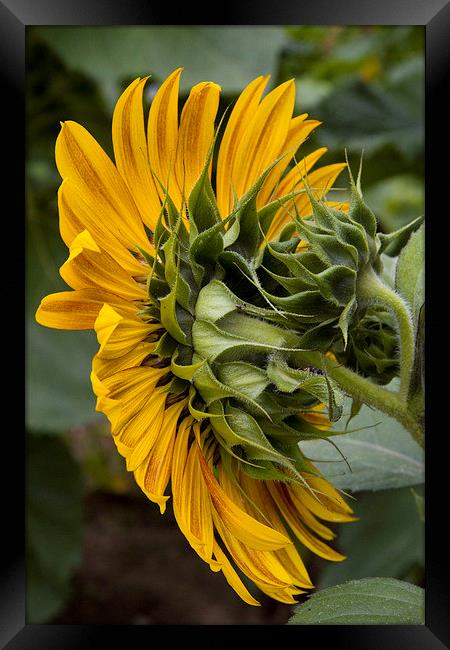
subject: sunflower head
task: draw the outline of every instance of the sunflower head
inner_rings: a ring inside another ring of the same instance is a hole
[[[208,81],[194,86],[178,119],[179,69],[161,85],[150,107],[146,134],[142,98],[146,79],[134,81],[120,97],[113,115],[114,165],[83,126],[65,121],[56,144],[56,161],[63,180],[59,192],[60,231],[70,254],[60,273],[73,290],[45,297],[37,311],[37,321],[52,328],[96,330],[99,346],[90,374],[99,409],[109,418],[114,441],[144,493],[165,511],[170,482],[175,517],[190,544],[214,571],[220,571],[245,602],[258,604],[240,580],[236,567],[264,592],[283,602],[295,602],[293,596],[312,586],[299,552],[299,543],[331,561],[344,558],[326,544],[335,534],[319,520],[336,522],[353,520],[350,508],[299,449],[299,440],[325,436],[341,412],[338,393],[322,369],[307,365],[300,354],[307,348],[327,352],[351,300],[355,276],[362,264],[373,263],[372,222],[351,206],[349,217],[325,196],[345,164],[330,165],[311,171],[325,148],[294,162],[298,147],[320,123],[303,115],[292,117],[295,87],[293,81],[282,84],[261,98],[269,77],[257,77],[239,96],[218,139],[215,123],[220,87]],[[336,274],[331,251],[339,251],[346,259]],[[360,257],[354,258],[355,238],[363,240]],[[333,248],[329,232],[332,224],[338,234]]]

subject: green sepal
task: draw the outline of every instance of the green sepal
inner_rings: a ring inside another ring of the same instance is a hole
[[[325,440],[336,435],[340,435],[344,432],[331,429],[322,430],[316,427],[310,422],[300,417],[303,412],[299,412],[298,416],[292,416],[287,420],[278,424],[272,423],[268,423],[264,425],[266,433],[279,442],[285,444],[294,444],[300,441],[315,440],[321,439]]]
[[[153,300],[157,300],[165,296],[170,289],[169,285],[166,281],[155,276],[156,275],[149,274],[147,281],[147,289],[149,298]]]
[[[186,345],[190,345],[190,337],[188,337],[188,333],[180,326],[179,321],[183,316],[183,321],[189,322],[189,314],[187,312],[177,305],[177,298],[178,276],[174,285],[169,294],[160,299],[161,317],[161,323],[174,339],[180,343]],[[192,322],[192,317],[190,319]]]
[[[226,423],[229,428],[238,438],[246,453],[247,457],[251,460],[262,461],[260,460],[272,461],[285,468],[294,476],[299,475],[291,461],[285,456],[274,448],[267,438],[254,417],[242,410],[231,406],[228,406],[225,412]],[[213,422],[213,427],[218,425],[219,419]]]
[[[372,240],[375,238],[377,227],[377,221],[375,216],[368,206],[364,203],[360,185],[360,175],[359,173],[356,185],[349,166],[348,167],[351,187],[350,190],[350,204],[349,217],[357,223],[361,224],[368,235]]]
[[[229,228],[225,230],[223,237],[223,244],[225,249],[233,245],[239,235],[240,229],[240,225],[238,220],[234,219],[231,224]]]
[[[319,402],[328,403],[328,414],[330,421],[337,421],[340,417],[342,413],[342,397],[336,388],[331,383],[324,370],[324,375],[318,375],[308,370],[291,368],[281,359],[275,357],[269,363],[266,371],[268,377],[278,390],[289,393],[299,390],[307,393],[319,401]],[[340,404],[338,404],[335,394],[339,394],[339,400]]]
[[[325,300],[330,301],[339,306],[344,306],[354,297],[356,290],[356,282],[357,274],[355,270],[344,266],[335,265],[318,273],[313,273],[303,266],[303,274],[313,282]]]
[[[165,220],[168,226],[169,230],[173,230],[177,222],[181,217],[180,211],[176,207],[169,194],[168,187],[165,187],[153,169],[152,172],[153,175],[160,187],[164,196],[164,198],[160,214],[157,223],[154,236],[155,238],[155,245],[157,248],[160,244],[159,240],[161,224],[163,226],[163,219]]]
[[[266,235],[269,229],[275,215],[282,206],[289,201],[295,199],[299,195],[306,192],[302,189],[287,194],[282,197],[275,200],[265,206],[258,211],[259,222],[262,232]]]
[[[199,293],[195,308],[195,315],[197,319],[203,320],[207,320],[214,322],[218,320],[228,313],[235,310],[238,300],[230,290],[221,282],[213,279],[209,284],[204,287]]]
[[[320,323],[329,318],[337,318],[339,312],[337,307],[328,301],[326,301],[317,289],[304,291],[288,296],[279,296],[268,292],[261,288],[260,291],[267,300],[285,312],[300,323]]]
[[[340,242],[333,231],[328,232],[323,229],[320,229],[312,225],[308,225],[303,221],[299,219],[297,223],[297,228],[300,233],[311,245],[313,249],[322,260],[329,265],[335,265],[344,266],[356,270],[359,262],[358,250],[351,244]]]
[[[138,316],[144,319],[148,319],[149,318],[154,319],[160,323],[160,310],[159,303],[156,304],[147,304],[140,310],[137,313]],[[166,291],[167,294],[168,287]]]
[[[283,329],[262,319],[244,313],[240,310],[231,312],[220,319],[217,324],[225,333],[235,335],[243,339],[247,337],[253,342],[268,345],[275,348],[283,348],[298,347],[299,336],[294,332],[288,329]]]
[[[250,396],[242,390],[238,390],[230,386],[223,383],[217,378],[208,363],[204,362],[203,364],[195,373],[192,380],[196,389],[199,393],[207,406],[216,401],[232,397],[243,403],[247,406],[249,405],[258,410],[259,414],[268,415],[260,405]]]
[[[295,293],[299,293],[306,290],[311,290],[315,288],[314,283],[308,280],[308,278],[300,276],[296,277],[288,277],[282,276],[271,271],[270,269],[263,267],[263,270],[282,287],[292,294]]]
[[[344,342],[344,350],[347,346],[348,342],[348,330],[350,325],[352,321],[353,316],[357,308],[357,303],[354,297],[346,306],[341,313],[338,322],[338,326],[341,330]]]
[[[423,214],[401,228],[393,232],[385,234],[386,233],[379,233],[378,237],[381,243],[379,254],[384,253],[391,257],[395,257],[399,255],[401,251],[408,242],[411,235],[414,232],[421,226],[424,220],[424,216]]]
[[[215,225],[221,221],[221,217],[217,206],[215,194],[212,187],[209,172],[210,165],[217,136],[217,132],[209,149],[205,164],[199,178],[190,193],[187,204],[190,221],[195,223],[196,229],[199,234]]]
[[[213,280],[201,290],[198,296],[195,309],[196,310],[195,317],[201,320],[207,320],[211,322],[216,322],[228,314],[234,311],[243,312],[246,314],[277,323],[288,327],[295,326],[296,322],[294,318],[290,318],[283,312],[277,312],[271,309],[256,306],[240,299],[220,280]]]
[[[223,241],[224,224],[221,220],[220,222],[201,232],[191,241],[189,252],[189,258],[198,265],[203,266],[210,264],[214,264],[222,251],[224,246]]]
[[[263,459],[270,458],[283,462],[283,458],[272,446],[267,439],[260,427],[252,416],[239,409],[232,407],[227,407],[226,412],[221,402],[214,402],[209,408],[211,414],[216,416],[211,423],[212,426],[226,442],[231,448],[238,446],[243,448],[248,458],[259,461]]]
[[[273,168],[279,162],[278,158],[262,173],[252,187],[239,199],[235,208],[233,211],[239,224],[239,233],[232,245],[231,249],[237,251],[244,257],[250,260],[254,258],[258,250],[263,239],[263,233],[260,227],[259,217],[256,204],[258,194],[265,180]]]
[[[168,332],[164,332],[164,333],[159,340],[155,348],[153,353],[160,357],[162,359],[171,358],[175,351],[177,347],[177,342]]]
[[[171,362],[171,370],[173,374],[180,378],[191,382],[194,375],[199,368],[204,364],[203,360],[193,364],[185,365],[178,364],[176,361],[179,356],[178,350],[172,355]]]
[[[264,370],[243,361],[237,361],[227,363],[215,364],[215,373],[220,382],[228,386],[254,400],[257,400],[269,383],[269,381]]]
[[[182,307],[188,311],[192,310],[193,295],[189,283],[185,280],[180,271],[181,261],[179,250],[180,245],[178,232],[181,219],[180,219],[174,229],[170,236],[161,249],[165,257],[165,277],[171,289],[175,288],[177,301]]]
[[[293,480],[281,470],[271,461],[259,460],[258,466],[250,465],[243,465],[242,470],[249,476],[254,479],[265,481],[280,481],[284,482]],[[294,482],[299,482],[298,480]]]
[[[149,252],[137,245],[135,245],[151,269],[154,269],[162,278],[164,275],[164,266],[153,257]]]
[[[215,361],[228,361],[241,360],[247,355],[251,355],[261,353],[269,353],[273,351],[281,351],[292,352],[292,348],[288,345],[284,345],[264,342],[260,343],[234,335],[225,332],[214,324],[207,321],[199,320],[195,320],[192,329],[192,333],[195,349],[198,354],[210,362]],[[285,342],[283,338],[280,338],[279,343]],[[284,331],[280,330],[281,335]]]
[[[170,394],[181,395],[185,394],[189,386],[189,382],[183,379],[178,377],[174,377],[165,387]]]
[[[218,416],[214,414],[215,413],[199,410],[201,409],[194,406],[194,401],[198,396],[197,392],[194,386],[191,383],[189,394],[188,409],[190,413],[195,419],[200,421],[204,419],[209,419],[213,418],[214,419]]]

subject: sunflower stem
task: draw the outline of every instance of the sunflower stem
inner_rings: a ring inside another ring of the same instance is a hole
[[[324,365],[328,374],[341,388],[349,396],[381,411],[400,422],[422,448],[424,446],[424,434],[422,426],[408,409],[406,403],[400,394],[381,387],[346,367],[339,364],[335,361],[316,352],[302,352],[300,355],[304,361],[317,367]]]
[[[369,265],[359,276],[357,288],[357,298],[360,306],[377,304],[383,306],[393,313],[397,323],[400,357],[400,397],[406,402],[408,394],[415,352],[413,323],[409,307],[400,295],[383,283],[383,282]]]

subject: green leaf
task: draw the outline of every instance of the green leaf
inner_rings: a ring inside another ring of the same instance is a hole
[[[424,590],[416,586],[391,578],[368,578],[360,580],[352,581],[316,592],[304,603],[297,607],[294,615],[287,624],[296,625],[378,625],[400,624],[407,625],[419,625],[424,623]]]
[[[60,610],[70,594],[70,581],[74,570],[81,558],[82,513],[82,483],[78,466],[73,459],[66,445],[59,439],[45,435],[37,437],[29,437],[27,447],[27,623],[45,623]]]
[[[320,574],[319,587],[322,588],[337,584],[349,579],[359,579],[368,576],[390,577],[404,579],[413,565],[424,566],[424,530],[417,513],[416,507],[408,488],[360,493],[350,504],[359,520],[350,524],[339,527],[338,548],[347,558],[343,563],[327,563]]]
[[[196,83],[209,80],[219,83],[227,94],[237,94],[253,79],[262,74],[275,73],[278,54],[287,40],[283,28],[274,26],[263,27],[255,26],[222,27],[208,26],[125,26],[101,27],[83,26],[83,28],[71,27],[60,28],[46,27],[37,29],[38,34],[51,46],[71,69],[78,70],[97,81],[107,99],[113,104],[117,99],[119,91],[119,82],[152,73],[160,83],[173,69],[182,66],[184,70],[181,80],[181,92],[185,93]],[[215,75],[211,80],[212,69]]]
[[[424,294],[425,290],[424,283],[424,267],[425,245],[424,239],[425,235],[424,224],[420,228],[412,234],[407,244],[403,249],[399,257],[396,268],[396,288],[408,302],[413,310],[414,320],[417,320],[418,313],[424,302],[425,298]]]
[[[98,348],[94,332],[84,331],[73,332],[49,329],[38,324],[35,320],[35,312],[42,298],[50,293],[71,290],[59,277],[58,269],[67,257],[68,253],[58,234],[56,219],[54,224],[31,219],[28,226],[27,272],[27,353],[26,357],[27,387],[27,427],[31,431],[59,434],[68,428],[99,420],[100,416],[95,413],[95,400],[89,379],[93,357]]]
[[[333,437],[333,441],[347,461],[345,462],[334,447],[324,440],[300,442],[300,446],[304,454],[315,461],[315,465],[339,488],[356,492],[364,490],[380,490],[418,485],[424,482],[424,452],[405,429],[395,420],[364,405],[360,412],[352,420],[351,427],[355,432]],[[343,424],[336,423],[336,429],[343,429],[350,412],[350,402],[346,400],[344,407]],[[395,381],[388,385],[391,389]]]

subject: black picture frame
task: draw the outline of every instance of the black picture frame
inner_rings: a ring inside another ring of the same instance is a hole
[[[336,647],[348,650],[386,650],[401,648],[431,650],[449,647],[448,568],[448,546],[444,533],[446,506],[445,481],[448,464],[443,448],[447,435],[445,420],[445,386],[432,366],[432,350],[446,334],[442,305],[448,300],[438,292],[445,291],[446,277],[437,267],[439,261],[446,261],[444,229],[447,225],[446,186],[445,139],[447,125],[450,9],[448,0],[317,0],[308,3],[279,0],[275,3],[227,2],[217,8],[211,24],[246,25],[312,24],[326,25],[424,25],[426,37],[426,210],[428,218],[426,233],[426,290],[429,297],[427,311],[427,393],[426,498],[427,516],[426,539],[426,621],[424,626],[304,626],[301,631],[295,625],[276,630],[278,644],[286,636],[291,643],[322,643],[328,639]],[[148,25],[202,24],[207,16],[203,7],[199,12],[189,2],[183,7],[164,8],[148,0],[81,0],[66,2],[55,0],[0,0],[0,61],[3,95],[3,157],[6,162],[3,173],[3,196],[10,199],[9,207],[4,211],[5,255],[10,251],[16,259],[25,212],[24,152],[25,28],[34,25]],[[4,469],[11,467],[11,473],[3,472],[3,505],[8,507],[3,517],[0,628],[0,646],[10,649],[96,648],[106,642],[106,626],[25,624],[24,491],[25,437],[17,425],[20,406],[16,407],[7,398],[5,406],[16,415],[8,423],[8,442],[4,455]],[[113,647],[133,645],[155,631],[144,626],[113,626]],[[22,314],[16,264],[13,278],[9,277],[3,287],[6,304],[4,314]],[[9,345],[11,357],[3,356],[6,367],[18,366],[17,350],[21,349],[19,340],[17,346]],[[192,626],[200,637],[216,631],[217,627]],[[15,388],[8,379],[8,394],[24,394],[17,372],[18,383]],[[446,363],[447,345],[443,343],[436,369]],[[191,626],[170,626],[174,632],[188,633]],[[12,321],[8,315],[5,336],[10,340]],[[232,630],[219,626],[224,642]],[[20,335],[21,327],[13,325],[16,334]],[[250,626],[241,631],[254,633]],[[437,289],[438,301],[431,299]],[[19,232],[9,232],[13,225]]]

